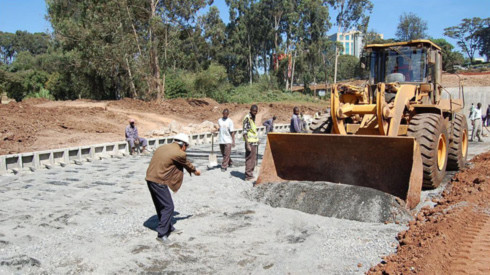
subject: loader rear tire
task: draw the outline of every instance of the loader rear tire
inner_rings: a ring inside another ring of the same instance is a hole
[[[331,118],[329,114],[323,114],[319,117],[315,119],[314,119],[310,126],[310,129],[311,133],[331,133],[332,123],[332,122]]]
[[[442,116],[438,114],[428,113],[414,115],[410,121],[410,124],[408,130],[408,135],[414,137],[419,144],[422,157],[423,169],[423,188],[433,189],[438,187],[442,181],[446,173],[446,169],[448,156],[448,133]]]
[[[462,114],[455,114],[453,122],[453,132],[450,140],[448,154],[448,162],[447,169],[453,171],[457,171],[461,169],[465,166],[467,156],[468,144],[468,129],[466,117]]]

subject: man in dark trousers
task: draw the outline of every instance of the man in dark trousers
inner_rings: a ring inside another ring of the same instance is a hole
[[[490,126],[490,104],[489,104],[486,111],[486,122],[485,126]]]
[[[264,127],[265,125],[266,130],[266,134],[271,133],[269,132],[273,132],[274,126],[274,121],[276,120],[276,116],[274,116],[270,119],[266,120],[263,124]]]
[[[172,198],[169,191],[169,187],[173,192],[177,192],[181,186],[183,181],[183,171],[184,167],[190,174],[200,175],[200,171],[195,168],[189,160],[187,160],[185,152],[189,145],[189,139],[187,135],[181,133],[174,137],[174,142],[170,144],[166,144],[160,147],[155,151],[147,170],[146,177],[147,184],[152,197],[159,220],[159,224],[156,230],[158,233],[157,240],[166,244],[170,243],[168,237],[172,232],[177,233],[171,223],[171,219],[174,211],[174,206]]]
[[[218,120],[219,130],[218,141],[223,158],[221,169],[222,172],[225,172],[229,166],[231,167],[233,162],[231,158],[231,150],[235,145],[235,134],[234,125],[232,120],[228,118],[229,114],[229,109],[224,109],[223,113],[223,117]]]
[[[252,105],[250,109],[250,113],[245,116],[243,120],[243,136],[245,143],[245,148],[246,152],[245,157],[246,157],[245,172],[245,181],[254,181],[254,176],[253,174],[256,163],[256,160],[259,140],[257,128],[255,124],[255,119],[258,112],[258,105]]]
[[[300,113],[298,106],[293,108],[293,113],[290,124],[290,132],[293,133],[301,133],[302,131],[302,123],[299,115]]]

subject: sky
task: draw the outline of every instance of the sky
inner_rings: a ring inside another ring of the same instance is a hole
[[[405,12],[412,12],[427,22],[428,26],[428,36],[435,38],[444,38],[456,47],[456,41],[444,36],[444,28],[457,25],[465,18],[479,17],[484,18],[490,17],[490,0],[372,0],[374,7],[368,29],[372,29],[379,33],[383,34],[385,39],[395,37],[396,29],[399,22],[399,17]],[[18,30],[24,30],[30,32],[48,32],[52,31],[51,25],[46,19],[46,5],[44,0],[0,0],[0,31],[7,32],[14,32]],[[217,6],[220,11],[220,15],[225,23],[229,22],[229,15],[225,0],[215,0],[213,5]],[[333,34],[337,27],[332,27],[328,34]],[[204,14],[208,9],[200,11],[200,14]],[[331,12],[332,20],[334,19]]]

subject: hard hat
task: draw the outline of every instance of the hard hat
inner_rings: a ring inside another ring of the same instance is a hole
[[[129,120],[130,123],[134,123],[136,121],[132,118],[130,119]]]
[[[184,142],[188,145],[189,145],[189,139],[188,135],[183,133],[180,133],[175,136],[174,135],[174,140],[178,140]]]

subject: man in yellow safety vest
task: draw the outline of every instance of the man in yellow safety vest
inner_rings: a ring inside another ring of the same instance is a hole
[[[258,105],[252,105],[250,109],[250,113],[245,116],[243,120],[243,136],[245,143],[245,148],[246,152],[245,156],[246,158],[245,173],[245,180],[250,181],[254,180],[253,174],[256,163],[256,159],[259,139],[258,134],[257,128],[255,124],[255,120],[258,109]]]

